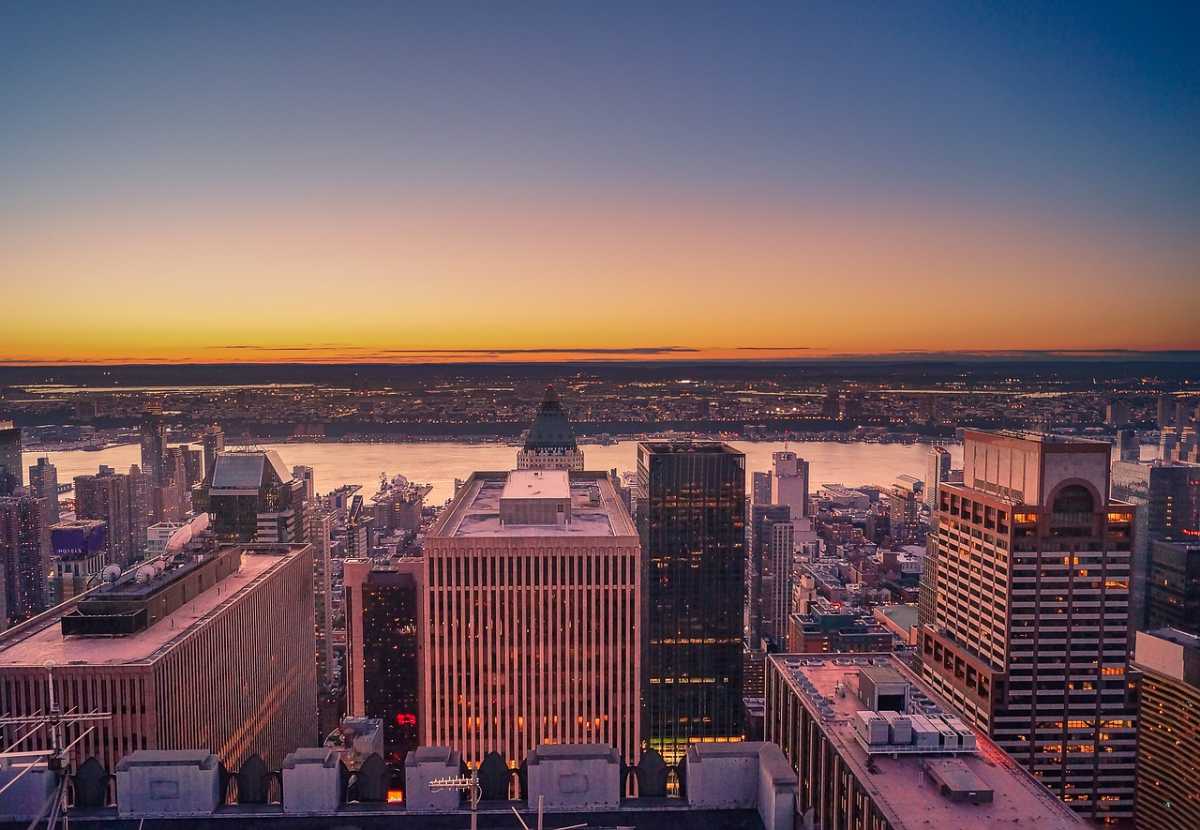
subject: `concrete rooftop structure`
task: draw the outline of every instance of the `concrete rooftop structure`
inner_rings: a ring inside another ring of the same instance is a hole
[[[521,470],[509,472],[476,472],[469,478],[455,499],[429,531],[429,538],[537,537],[542,536],[596,537],[636,536],[636,528],[607,476],[599,472],[568,472],[564,470]],[[558,524],[521,524],[501,521],[501,500],[539,498],[570,499],[569,520]]]
[[[942,754],[867,752],[855,729],[858,713],[868,708],[859,697],[859,679],[862,671],[908,683],[908,695],[926,706],[918,711],[927,713],[937,709],[953,719],[958,714],[890,653],[854,655],[770,655],[768,660],[811,714],[828,741],[878,808],[883,812],[891,830],[939,830],[943,828],[1021,827],[1035,826],[1040,830],[1079,830],[1087,824],[981,732],[974,730],[977,751]],[[970,783],[972,789],[991,790],[991,800],[983,804],[957,800],[938,792],[940,787],[955,787],[957,782]],[[804,678],[825,701],[824,713],[805,688]]]
[[[48,662],[57,666],[104,665],[126,665],[150,660],[194,628],[213,616],[241,592],[291,560],[300,551],[298,546],[280,555],[266,552],[256,553],[251,546],[243,551],[240,569],[192,599],[147,629],[126,636],[110,637],[65,637],[59,625],[62,612],[68,608],[63,606],[5,634],[0,640],[0,667],[44,667]]]

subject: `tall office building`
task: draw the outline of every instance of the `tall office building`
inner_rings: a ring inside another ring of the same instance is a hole
[[[536,746],[547,743],[598,743],[615,747],[627,764],[640,756],[640,624],[641,579],[636,529],[606,473],[557,470],[523,470],[511,472],[479,472],[471,475],[425,537],[423,584],[424,653],[420,729],[422,745],[455,746],[473,764],[494,750],[513,768]]]
[[[954,709],[889,652],[856,655],[854,660],[810,654],[770,655],[766,661],[765,738],[780,747],[799,779],[796,790],[795,827],[847,830],[996,830],[1000,828],[1035,827],[1041,830],[1081,830],[1088,826],[986,737],[954,715]]]
[[[574,471],[583,471],[584,461],[583,452],[578,446],[573,429],[557,394],[552,386],[547,386],[544,397],[529,431],[523,447],[518,453],[517,469],[552,469]]]
[[[146,406],[139,428],[141,469],[149,476],[155,487],[162,487],[168,481],[166,426],[162,416],[161,407],[154,402]]]
[[[421,637],[421,611],[423,600],[421,585],[423,561],[420,557],[379,562],[368,560],[346,560],[344,568],[346,627],[346,700],[349,715],[382,719],[384,728],[385,755],[391,763],[402,763],[405,755],[420,746]]]
[[[1123,461],[1118,460],[1112,463],[1111,480],[1111,494],[1113,498],[1134,504],[1136,509],[1134,533],[1130,607],[1131,629],[1143,628],[1147,623],[1147,598],[1151,551],[1155,540],[1200,540],[1200,464]]]
[[[222,429],[219,425],[214,423],[203,430],[201,437],[205,481],[211,478],[215,465],[217,455],[225,450],[225,437]]]
[[[295,465],[292,469],[292,477],[297,480],[303,483],[304,489],[304,500],[307,502],[314,502],[316,497],[315,484],[315,475],[313,467],[304,465]]]
[[[746,572],[746,611],[745,626],[747,647],[758,650],[764,639],[772,646],[782,648],[786,642],[792,590],[793,558],[795,547],[795,527],[791,518],[791,508],[786,505],[753,505],[751,509],[751,540]]]
[[[659,751],[670,764],[682,757],[690,743],[739,741],[744,737],[742,660],[746,554],[745,458],[741,452],[717,442],[658,442],[638,445],[639,508],[637,517],[644,561],[643,640],[643,733],[649,746]]]
[[[308,545],[228,547],[160,569],[146,565],[116,583],[75,599],[58,612],[0,635],[0,689],[9,715],[31,715],[44,710],[49,679],[46,663],[53,663],[53,680],[63,709],[111,711],[113,718],[91,724],[95,730],[82,737],[73,755],[80,759],[95,756],[111,771],[120,758],[138,749],[210,749],[232,770],[257,751],[271,768],[279,769],[286,754],[316,739],[316,681],[312,632],[311,553]],[[44,729],[19,742],[18,750],[46,749]],[[83,730],[75,728],[66,733],[71,741]]]
[[[1137,805],[1134,824],[1139,830],[1157,830],[1200,827],[1200,637],[1170,628],[1137,633],[1133,667],[1140,673],[1136,781]]]
[[[367,512],[362,495],[354,495],[346,509],[345,522],[345,535],[344,558],[366,559],[370,557],[370,532],[375,518]]]
[[[930,511],[934,511],[937,503],[937,492],[940,485],[950,479],[951,469],[951,453],[944,446],[935,446],[930,448],[926,480],[924,484],[924,495],[926,504]]]
[[[5,420],[0,422],[0,496],[9,495],[23,486],[22,436],[20,428],[14,426],[12,421]]]
[[[213,473],[204,499],[207,511],[213,516],[213,531],[217,538],[228,541],[293,543],[305,540],[305,485],[289,472],[275,450],[222,452],[217,455]]]
[[[810,516],[809,471],[808,462],[789,451],[781,451],[772,453],[773,469],[774,503],[790,506],[794,520]]]
[[[772,504],[772,473],[767,471],[757,471],[752,473],[751,505],[767,505]]]
[[[109,561],[124,567],[135,561],[133,540],[136,506],[131,500],[131,480],[129,476],[116,473],[112,468],[102,465],[97,474],[78,476],[74,479],[76,503],[76,519],[94,519],[104,521],[108,528]],[[145,538],[143,529],[142,539],[144,548]]]
[[[47,607],[48,599],[47,575],[50,571],[51,559],[49,501],[26,495],[0,497],[0,564],[3,568],[4,604],[8,622],[15,623],[40,613]]]
[[[48,514],[51,524],[58,522],[60,517],[57,471],[56,467],[50,463],[48,457],[39,457],[35,465],[29,468],[29,488],[32,496],[44,499],[48,502]]]
[[[1131,428],[1126,428],[1119,431],[1117,439],[1119,459],[1122,461],[1130,461],[1137,462],[1140,458],[1141,446],[1137,431]]]
[[[335,666],[333,651],[333,593],[331,557],[333,514],[327,511],[316,509],[314,504],[314,509],[309,512],[309,524],[308,540],[313,545],[314,585],[314,629],[317,651],[318,679],[321,684],[328,686],[333,683]]]
[[[1200,541],[1174,541],[1161,539],[1152,542],[1148,566],[1146,614],[1146,628],[1172,627],[1200,637]]]
[[[1133,813],[1133,772],[1136,717],[1126,664],[1133,507],[1109,499],[1109,444],[1037,434],[967,432],[964,437],[964,484],[940,487],[935,544],[936,593],[932,621],[920,626],[923,676],[1017,760],[1081,814],[1095,819],[1128,819]]]

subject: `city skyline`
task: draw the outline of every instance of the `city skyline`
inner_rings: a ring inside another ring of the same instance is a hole
[[[316,6],[195,8],[169,3],[133,13],[120,5],[86,4],[62,12],[41,3],[3,12],[0,102],[10,116],[0,144],[0,273],[12,308],[0,351],[4,363],[406,362],[806,358],[839,355],[1010,350],[1200,349],[1195,263],[1200,261],[1197,62],[1185,33],[1195,30],[1195,8],[1168,4],[1151,14],[1079,7],[874,9],[870,14],[829,6],[570,8],[550,5],[328,10]],[[987,298],[983,313],[962,314],[964,294]]]

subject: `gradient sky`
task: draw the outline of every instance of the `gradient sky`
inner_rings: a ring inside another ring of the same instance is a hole
[[[406,360],[578,356],[785,356],[914,350],[1200,348],[1200,5],[1182,4],[660,3],[104,3],[10,2],[0,6],[0,307],[0,361]]]

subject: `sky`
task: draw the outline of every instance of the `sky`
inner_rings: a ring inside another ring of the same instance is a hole
[[[1194,3],[461,3],[271,3],[9,2],[0,11],[0,362],[202,362],[804,357],[902,352],[1046,349],[1200,349],[1200,6]]]

